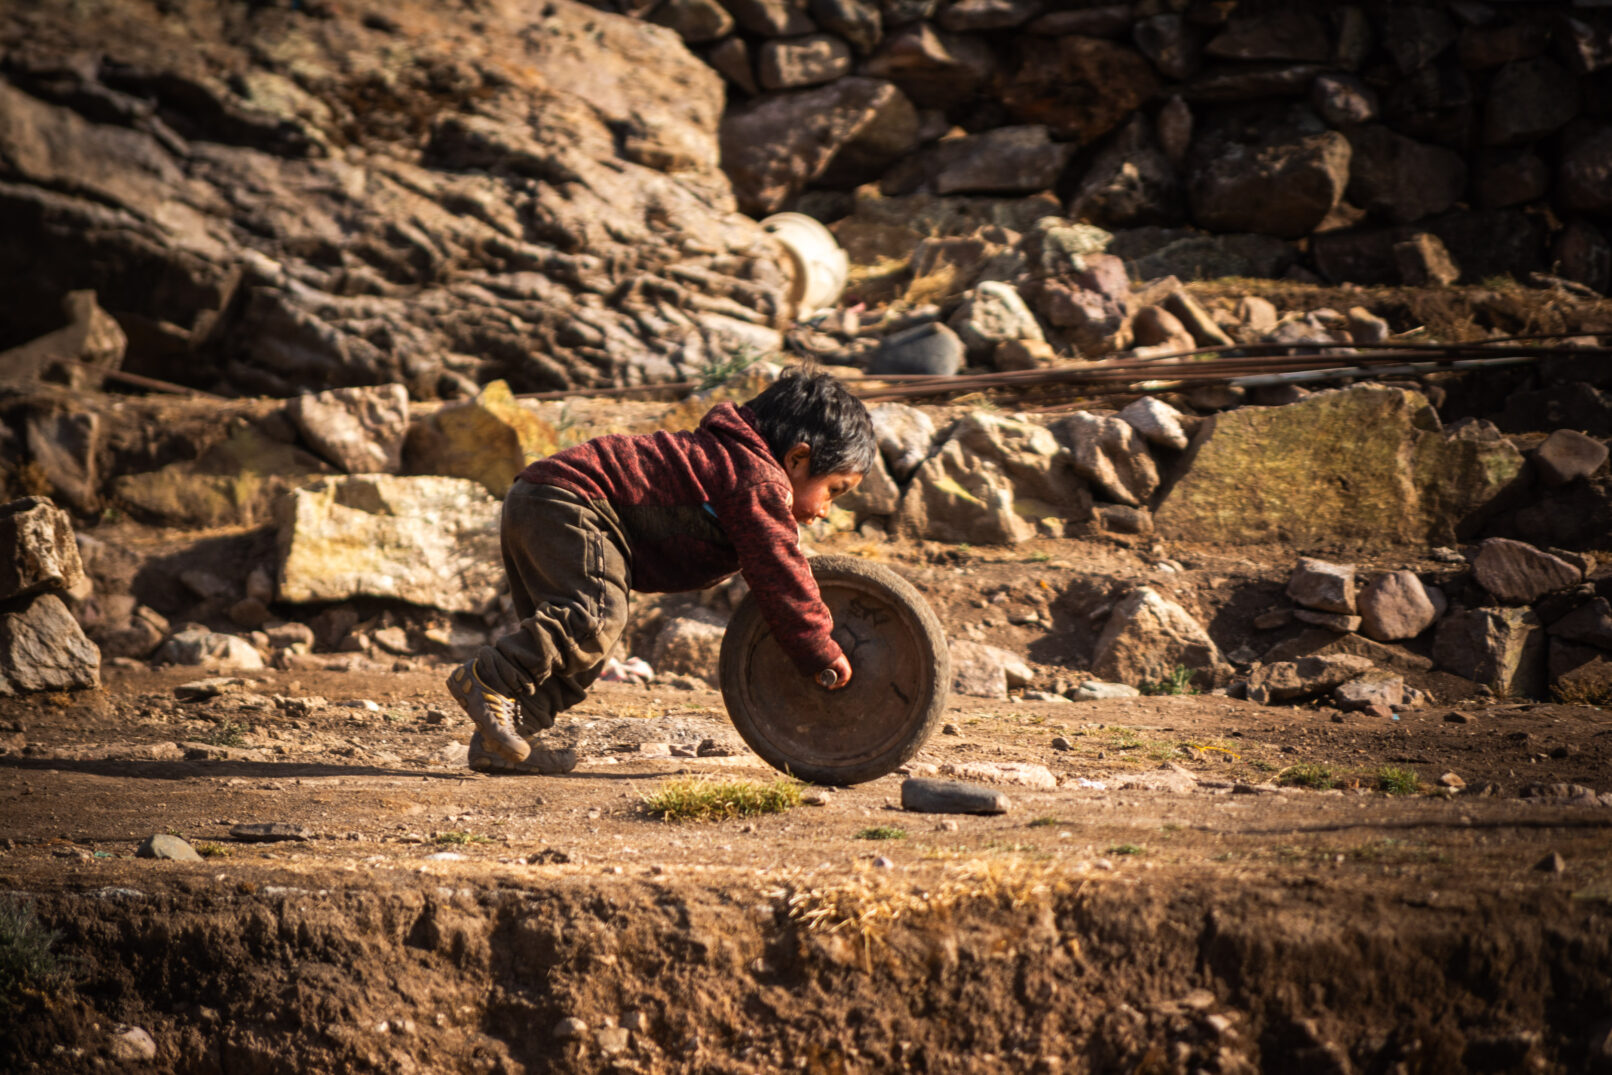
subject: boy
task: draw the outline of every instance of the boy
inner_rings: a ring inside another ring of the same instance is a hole
[[[825,515],[832,499],[855,488],[874,463],[876,442],[866,407],[831,376],[794,368],[742,407],[726,402],[711,409],[695,432],[599,437],[528,465],[507,495],[500,524],[503,559],[520,625],[449,675],[448,689],[477,726],[468,754],[471,768],[483,771],[555,773],[575,768],[574,751],[546,749],[534,742],[535,733],[552,726],[556,714],[580,702],[626,626],[629,591],[667,592],[703,589],[741,569],[777,640],[806,677],[835,672],[834,690],[849,684],[853,669],[830,633],[832,622],[799,545],[798,527]]]

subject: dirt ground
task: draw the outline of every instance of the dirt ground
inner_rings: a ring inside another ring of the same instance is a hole
[[[568,776],[485,777],[463,766],[468,726],[441,687],[448,664],[419,658],[394,671],[259,671],[212,699],[180,698],[197,669],[109,668],[102,692],[0,700],[0,891],[32,908],[66,964],[69,989],[17,992],[0,1043],[0,1068],[22,1071],[939,1071],[1611,1071],[1612,1059],[1612,799],[1612,713],[1600,708],[1474,698],[1449,676],[1409,674],[1435,701],[1382,720],[1316,706],[1264,707],[1212,693],[1082,702],[952,698],[945,727],[915,760],[919,767],[1026,761],[1048,767],[1056,788],[1007,787],[1008,814],[939,816],[902,811],[898,773],[771,816],[678,824],[650,817],[641,800],[676,775],[772,779],[734,733],[715,690],[605,684],[554,729],[583,759]],[[923,589],[948,628],[1028,653],[1039,675],[1077,677],[1094,609],[1112,588],[1161,571],[1158,550],[1048,541],[1008,551],[871,548]],[[1277,602],[1292,556],[1174,549],[1166,573],[1218,633],[1241,638],[1244,621]],[[185,836],[206,858],[190,863],[134,858],[140,840],[163,831]],[[299,827],[302,839],[260,844],[231,838],[232,825],[265,821]],[[1285,786],[1296,766],[1326,766],[1340,787]],[[1384,768],[1414,771],[1422,786],[1408,795],[1378,790]],[[117,1036],[132,1025],[150,1034],[156,1056],[135,1061]]]

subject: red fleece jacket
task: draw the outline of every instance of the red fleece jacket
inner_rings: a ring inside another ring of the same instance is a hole
[[[644,592],[671,592],[703,589],[740,569],[778,642],[803,673],[813,675],[840,658],[842,650],[831,638],[832,621],[799,544],[799,532],[791,511],[792,489],[788,475],[756,428],[751,410],[725,402],[711,409],[694,432],[602,436],[530,464],[519,476],[524,481],[562,487],[590,500],[607,503],[619,518],[628,540],[632,588]]]

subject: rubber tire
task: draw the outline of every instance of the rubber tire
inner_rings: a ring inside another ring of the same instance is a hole
[[[909,666],[905,681],[914,691],[899,725],[864,749],[838,755],[811,756],[782,742],[773,724],[782,718],[778,698],[796,697],[805,705],[837,712],[844,721],[861,706],[854,656],[852,684],[841,692],[827,692],[789,664],[787,672],[778,671],[782,657],[753,593],[745,597],[729,622],[720,652],[719,676],[730,719],[745,742],[772,767],[814,784],[841,786],[865,782],[890,773],[915,756],[940,723],[948,701],[950,682],[949,650],[940,622],[920,593],[910,583],[885,566],[848,556],[826,555],[809,558],[809,564],[827,603],[834,608],[845,595],[869,595],[894,611],[905,632],[911,653],[908,661],[933,670],[925,677]],[[758,645],[768,650],[773,682],[758,687],[749,680]],[[864,691],[881,685],[876,678],[863,681]]]

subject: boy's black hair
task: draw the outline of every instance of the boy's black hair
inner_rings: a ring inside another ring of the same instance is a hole
[[[830,374],[796,366],[785,371],[775,382],[746,404],[756,415],[758,429],[780,463],[793,445],[804,443],[811,449],[809,472],[811,476],[842,472],[865,474],[873,467],[878,446],[866,406]]]

